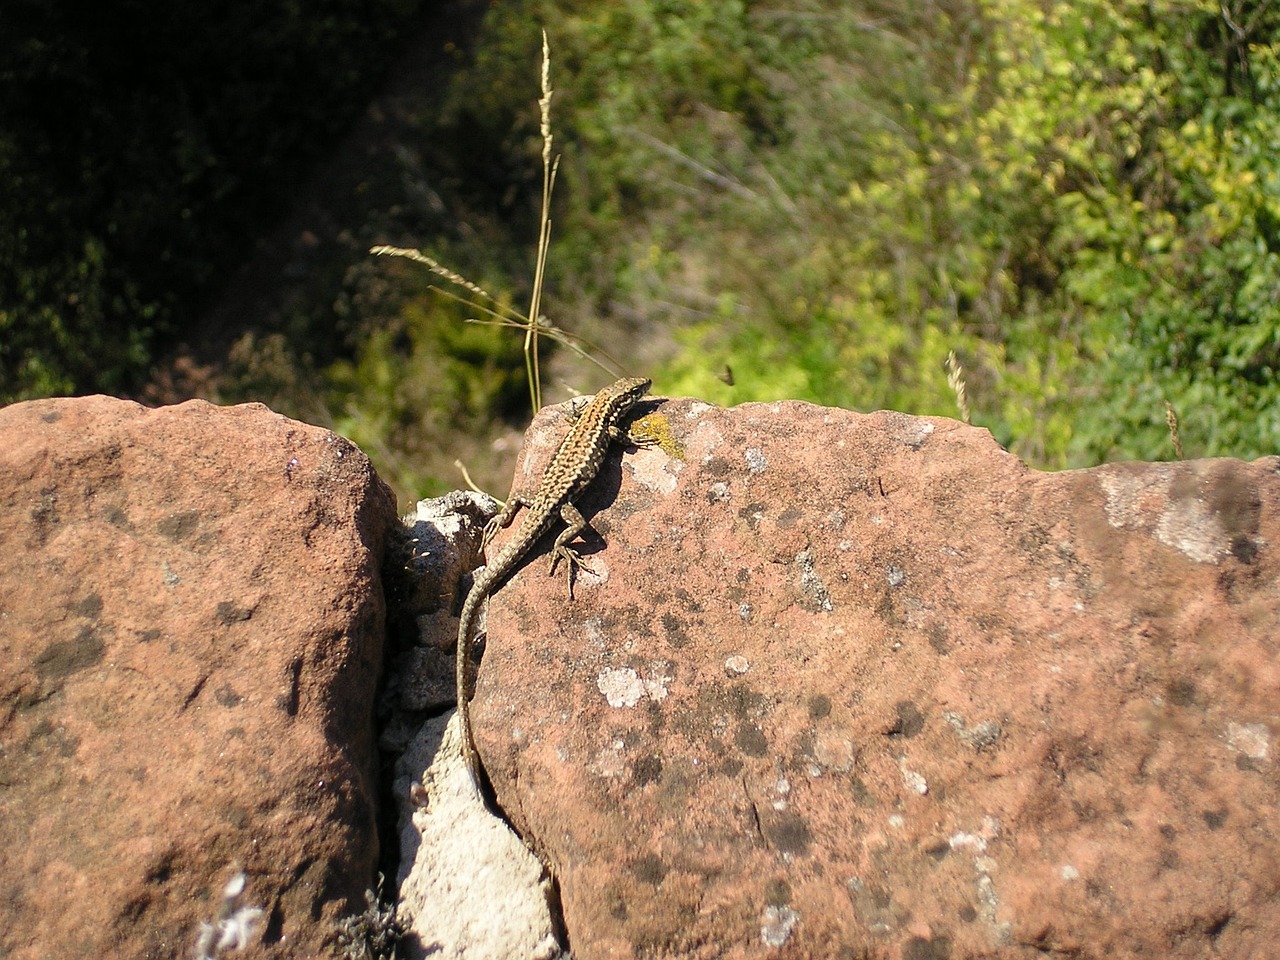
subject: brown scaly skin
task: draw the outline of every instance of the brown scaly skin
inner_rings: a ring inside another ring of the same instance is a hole
[[[457,646],[456,670],[458,707],[463,755],[473,782],[478,784],[478,762],[470,722],[467,671],[474,624],[482,601],[513,573],[523,558],[559,518],[566,527],[557,537],[552,548],[552,573],[560,560],[566,560],[571,585],[573,571],[582,564],[579,553],[566,544],[590,526],[573,503],[599,471],[610,443],[628,441],[640,446],[651,442],[627,435],[618,424],[647,393],[652,383],[649,379],[624,378],[597,393],[581,412],[544,472],[536,493],[531,499],[512,493],[502,511],[485,526],[484,542],[486,546],[499,529],[507,527],[521,508],[527,508],[513,534],[475,579],[461,610]]]

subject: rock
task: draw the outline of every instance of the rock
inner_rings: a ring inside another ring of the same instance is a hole
[[[474,565],[485,520],[497,510],[496,502],[482,494],[456,491],[435,499],[419,501],[412,513],[403,518],[410,531],[411,554],[406,565],[406,575],[396,580],[405,585],[397,599],[394,621],[398,623],[396,648],[388,673],[387,696],[400,717],[411,716],[415,732],[430,711],[437,715],[456,703],[454,650],[458,623],[450,600],[463,591],[462,575]],[[397,745],[402,751],[407,740]]]
[[[409,960],[466,956],[470,960],[559,960],[563,955],[554,926],[551,882],[540,862],[503,821],[491,814],[476,790],[462,758],[456,713],[426,722],[398,762],[395,792],[399,806],[403,857],[398,885],[406,932],[399,955]]]
[[[384,611],[380,579],[383,542],[395,525],[395,500],[356,447],[328,431],[288,420],[257,404],[222,409],[197,401],[155,410],[103,397],[20,403],[0,410],[0,548],[6,558],[0,585],[0,954],[10,960],[89,957],[160,958],[225,955],[241,940],[260,958],[331,956],[337,919],[363,904],[375,872],[372,700],[380,665]]]
[[[661,404],[655,422],[669,430],[664,446],[612,456],[581,504],[606,543],[588,535],[572,601],[541,548],[491,601],[474,709],[478,746],[500,806],[557,879],[574,958],[1037,957],[1248,958],[1268,956],[1280,941],[1280,780],[1276,769],[1280,674],[1275,645],[1280,621],[1280,458],[1116,465],[1053,474],[1033,472],[979,430],[945,419],[845,412],[790,401],[725,409],[682,399]],[[560,413],[539,417],[520,477],[535,478],[564,428]]]
[[[472,565],[486,519],[496,511],[496,504],[486,496],[457,493],[420,503],[406,521],[418,546],[411,569],[418,583],[450,588],[414,590],[411,606],[420,633],[396,658],[386,690],[392,717],[381,735],[383,748],[398,754],[393,792],[398,806],[400,839],[399,908],[405,931],[398,955],[406,960],[443,960],[460,956],[472,960],[556,960],[563,955],[556,927],[554,892],[543,865],[506,823],[492,813],[475,787],[463,761],[456,712],[425,719],[423,712],[442,703],[453,705],[457,619],[441,601],[465,590],[459,574]]]

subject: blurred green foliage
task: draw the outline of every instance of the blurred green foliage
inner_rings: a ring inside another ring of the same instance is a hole
[[[397,28],[414,13],[419,0],[330,0],[305,6],[289,0],[258,0],[196,6],[140,0],[88,5],[9,0],[0,14],[0,400],[92,390],[121,391],[139,387],[157,346],[190,320],[213,281],[249,254],[256,233],[282,211],[283,189],[368,99]]]
[[[943,0],[922,4],[794,0],[782,5],[732,0],[511,0],[489,5],[470,60],[461,60],[393,175],[370,179],[368,221],[352,228],[352,251],[382,240],[419,247],[513,303],[527,302],[541,173],[536,94],[542,27],[551,39],[555,152],[562,153],[544,309],[555,321],[655,377],[656,390],[724,403],[789,396],[848,407],[956,415],[944,360],[953,349],[962,363],[973,420],[1029,461],[1048,468],[1173,455],[1164,404],[1173,404],[1188,455],[1259,456],[1280,447],[1280,9],[1265,0]],[[136,53],[140,23],[164,83],[149,79],[109,110],[90,95],[121,63],[77,40],[77,27],[32,4],[32,24],[3,75],[29,98],[0,138],[0,256],[22,268],[0,286],[0,373],[12,396],[112,384],[141,367],[180,298],[218,268],[269,203],[275,181],[261,172],[288,168],[305,122],[323,124],[325,108],[221,55],[245,22],[184,27],[186,16],[126,3],[121,42]],[[431,293],[410,265],[363,261],[354,251],[346,273],[294,307],[286,338],[244,341],[233,363],[245,391],[298,394],[420,492],[453,484],[429,451],[453,442],[477,458],[488,418],[519,415],[520,335],[461,323],[477,312]],[[357,95],[360,59],[382,26],[355,28],[336,4],[326,16],[270,6],[278,37],[342,65],[338,103]],[[165,183],[137,210],[112,205],[120,180]],[[159,100],[180,105],[161,145],[153,133]],[[57,93],[58,124],[38,101],[42,82]],[[396,3],[381,0],[370,23],[389,24]],[[41,33],[66,34],[59,47],[32,45]],[[344,336],[345,358],[316,348]],[[67,127],[77,139],[67,150],[52,138]],[[217,82],[200,88],[176,64]],[[312,361],[320,383],[296,382]],[[302,73],[311,59],[283,56]]]
[[[552,37],[558,132],[572,144],[564,169],[552,278],[579,306],[559,302],[568,326],[590,328],[597,305],[608,305],[607,323],[671,330],[672,344],[653,372],[660,390],[728,402],[785,395],[862,408],[893,407],[919,413],[956,413],[944,366],[949,349],[961,357],[976,421],[1032,462],[1057,467],[1128,457],[1170,458],[1165,400],[1179,413],[1188,454],[1256,456],[1280,449],[1280,150],[1280,9],[1256,0],[949,0],[911,7],[885,3],[794,2],[783,8],[730,0],[628,0],[608,5],[528,0],[493,8],[476,69],[456,82],[476,105],[516,88],[537,53],[531,23],[545,23]]]
[[[381,269],[391,271],[396,279],[396,307],[363,339],[353,359],[336,361],[325,372],[329,396],[342,399],[327,419],[333,428],[369,453],[386,479],[399,489],[400,499],[441,494],[458,486],[459,473],[445,464],[459,457],[474,470],[486,467],[485,451],[474,442],[482,436],[489,418],[518,407],[521,399],[527,399],[520,337],[500,326],[469,322],[477,313],[463,304],[425,289],[428,281],[413,263],[379,264]]]

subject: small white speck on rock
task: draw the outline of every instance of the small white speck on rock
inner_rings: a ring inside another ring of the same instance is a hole
[[[780,947],[788,940],[800,917],[791,907],[770,905],[765,908],[761,930],[761,940],[768,947]]]
[[[924,795],[928,793],[928,785],[924,776],[914,771],[908,769],[904,767],[902,770],[903,781],[909,790],[920,795]]]
[[[1240,724],[1232,722],[1227,726],[1227,743],[1230,748],[1254,760],[1263,760],[1268,757],[1270,750],[1270,732],[1267,726],[1261,723],[1252,723]]]
[[[645,685],[635,670],[628,668],[602,670],[597,677],[597,687],[611,707],[617,708],[626,707],[634,707],[646,694]]]

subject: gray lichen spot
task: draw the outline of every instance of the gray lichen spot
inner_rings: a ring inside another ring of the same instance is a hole
[[[1195,499],[1184,499],[1173,502],[1162,514],[1156,525],[1156,536],[1161,542],[1178,550],[1194,561],[1204,563],[1217,563],[1229,550],[1230,544],[1223,528],[1214,512],[1204,503]]]
[[[828,612],[832,610],[832,605],[829,592],[820,576],[816,572],[811,551],[805,550],[795,555],[795,560],[800,569],[801,587],[804,595],[806,608],[817,611]]]
[[[890,434],[910,449],[918,451],[935,431],[935,424],[922,418],[903,414],[893,413],[888,416],[888,426]]]
[[[1254,557],[1261,504],[1256,488],[1235,466],[1153,465],[1138,468],[1118,466],[1101,472],[1098,480],[1106,496],[1105,507],[1108,521],[1113,527],[1140,530],[1179,552],[1194,562],[1218,564],[1229,555],[1248,564]]]
[[[961,741],[979,751],[993,745],[999,739],[1003,732],[1001,724],[995,720],[989,720],[983,721],[971,727],[967,726],[963,718],[958,713],[948,712],[943,715],[945,720]]]
[[[1271,734],[1269,727],[1262,723],[1248,723],[1240,724],[1232,722],[1227,725],[1227,734],[1226,738],[1228,747],[1253,760],[1266,760],[1270,754]]]
[[[781,947],[789,938],[800,917],[791,907],[770,905],[765,908],[763,913],[761,931],[761,940],[766,946],[774,948]]]

